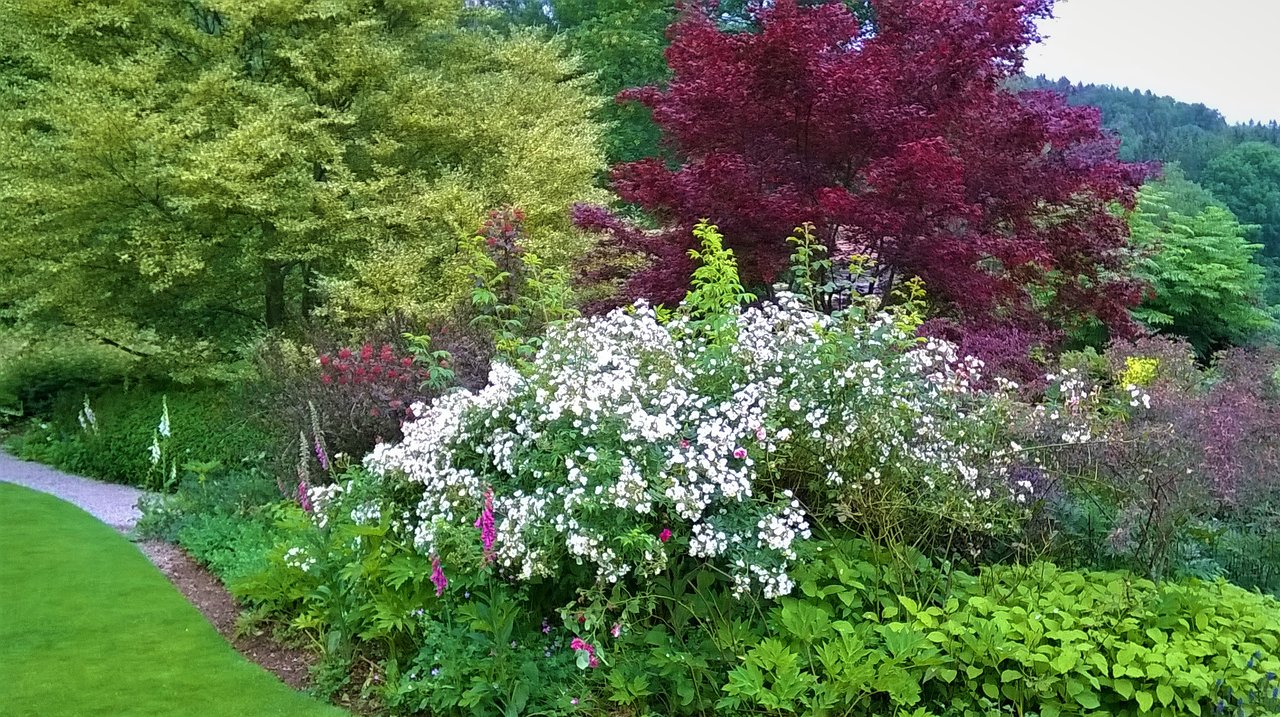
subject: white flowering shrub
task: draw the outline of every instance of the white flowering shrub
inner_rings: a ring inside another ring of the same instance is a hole
[[[810,537],[815,519],[839,514],[876,530],[924,533],[945,522],[945,529],[990,530],[1031,488],[1007,484],[994,428],[999,425],[999,402],[979,396],[973,388],[981,362],[960,359],[945,342],[918,343],[885,314],[870,321],[819,314],[785,293],[778,300],[737,312],[728,335],[719,324],[713,341],[697,321],[682,315],[665,323],[647,306],[564,323],[549,329],[542,349],[524,372],[496,365],[488,386],[477,392],[459,391],[413,409],[417,419],[404,425],[402,443],[378,446],[364,462],[371,475],[412,484],[422,496],[398,525],[424,554],[438,554],[443,536],[478,528],[487,501],[494,525],[486,547],[499,569],[513,578],[558,577],[573,565],[588,565],[601,582],[657,574],[681,551],[725,566],[739,592],[759,588],[767,598],[789,593],[793,586],[786,569],[796,556],[796,541]],[[908,515],[929,515],[932,525],[903,525]],[[869,515],[877,506],[893,515]]]

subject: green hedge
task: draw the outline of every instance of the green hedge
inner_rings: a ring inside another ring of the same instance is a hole
[[[180,473],[186,464],[216,462],[225,469],[235,468],[247,463],[260,464],[269,448],[268,439],[252,421],[245,401],[237,390],[224,387],[196,389],[184,388],[136,387],[128,390],[114,389],[88,398],[97,421],[92,429],[83,428],[78,420],[85,396],[64,392],[52,404],[51,419],[33,427],[11,444],[11,449],[26,459],[44,462],[74,473],[112,482],[156,486],[159,471],[152,465],[150,447],[158,429],[164,402],[167,398],[172,434],[165,444],[166,460],[175,460]]]

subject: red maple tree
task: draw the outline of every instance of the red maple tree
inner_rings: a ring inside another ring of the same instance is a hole
[[[874,0],[875,26],[865,26],[840,2],[809,4],[780,0],[758,12],[755,32],[725,32],[704,12],[687,9],[670,31],[670,85],[627,90],[618,97],[650,106],[673,161],[656,158],[615,166],[612,185],[624,201],[640,206],[663,225],[661,231],[642,231],[600,208],[578,207],[579,224],[612,234],[624,248],[651,255],[649,267],[629,277],[629,295],[677,301],[687,288],[692,225],[705,217],[719,225],[740,259],[745,280],[766,285],[778,279],[790,252],[785,240],[799,223],[812,221],[835,256],[856,250],[876,257],[876,291],[889,292],[895,280],[915,275],[925,280],[930,296],[969,333],[989,328],[1000,336],[1053,336],[1095,317],[1115,329],[1131,326],[1127,309],[1141,299],[1141,288],[1122,272],[1128,229],[1113,207],[1131,205],[1148,168],[1118,161],[1118,140],[1103,131],[1097,109],[1069,106],[1055,93],[1008,90],[1008,80],[1020,73],[1025,47],[1039,39],[1033,21],[1051,14],[1052,0]]]

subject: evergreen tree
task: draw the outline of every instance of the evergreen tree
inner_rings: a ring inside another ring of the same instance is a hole
[[[1260,142],[1246,142],[1221,155],[1210,162],[1206,170],[1204,182],[1207,188],[1226,203],[1243,221],[1261,226],[1261,239],[1270,255],[1280,255],[1280,147]]]

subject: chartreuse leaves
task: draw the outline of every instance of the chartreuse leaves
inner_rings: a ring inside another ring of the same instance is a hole
[[[1046,717],[1074,715],[1206,715],[1222,699],[1254,693],[1253,702],[1234,704],[1247,715],[1272,714],[1266,675],[1280,667],[1280,603],[1223,583],[1156,584],[1120,573],[1062,571],[1048,564],[1029,570],[993,566],[979,576],[951,573],[949,591],[896,596],[883,584],[870,590],[855,577],[877,568],[829,557],[806,566],[799,577],[803,597],[783,599],[770,618],[770,638],[747,654],[741,666],[730,673],[723,708],[764,708],[778,714],[906,715],[917,705],[950,705],[963,715],[987,715],[1003,709]],[[880,611],[865,611],[863,602],[881,605]]]

